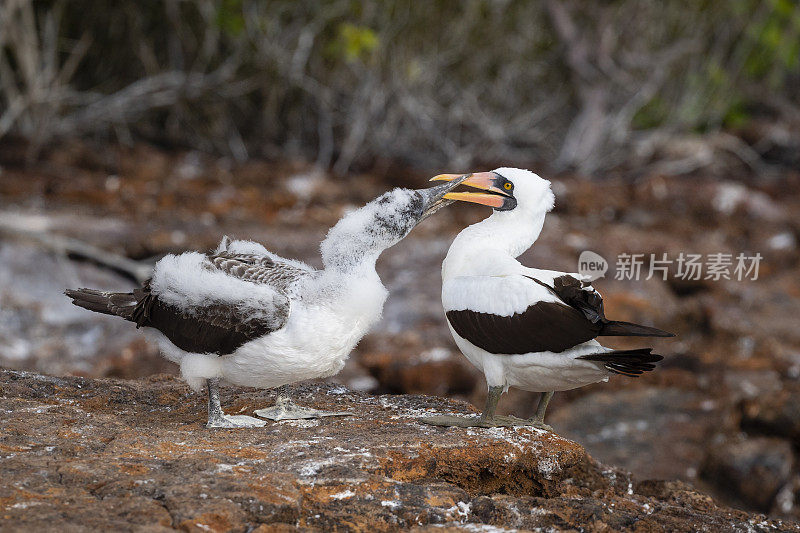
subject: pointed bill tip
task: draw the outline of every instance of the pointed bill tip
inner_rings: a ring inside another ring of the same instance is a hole
[[[445,181],[449,182],[461,177],[469,175],[469,173],[464,174],[440,174],[433,177],[428,180],[430,181]]]

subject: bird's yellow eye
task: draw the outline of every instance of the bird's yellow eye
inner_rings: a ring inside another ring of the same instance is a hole
[[[511,190],[513,186],[511,182],[506,182],[503,187],[507,190]]]

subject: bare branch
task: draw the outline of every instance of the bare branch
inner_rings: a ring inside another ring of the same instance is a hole
[[[19,223],[15,215],[0,212],[0,233],[14,238],[32,241],[43,247],[57,254],[85,259],[107,268],[123,274],[141,284],[152,276],[153,264],[133,260],[124,256],[107,251],[77,239],[56,234],[48,231],[30,229]]]

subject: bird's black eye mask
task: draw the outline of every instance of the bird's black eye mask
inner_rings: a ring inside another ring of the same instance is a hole
[[[513,194],[514,184],[508,179],[501,175],[497,174],[496,182],[497,188],[503,190],[509,194]]]
[[[486,193],[502,197],[502,202],[498,205],[491,205],[497,211],[509,211],[514,209],[517,205],[517,201],[513,194],[514,190],[514,184],[510,180],[495,172],[493,173],[496,177],[492,181],[492,186],[486,190]]]

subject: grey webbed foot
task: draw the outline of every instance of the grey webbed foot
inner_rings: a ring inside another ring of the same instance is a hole
[[[431,425],[443,427],[479,427],[478,425],[479,417],[464,417],[445,415],[436,415],[438,416],[427,417],[419,419],[420,422]]]
[[[485,428],[496,427],[508,427],[510,423],[502,417],[495,417],[463,416],[439,415],[420,419],[421,423],[443,427],[481,427]]]
[[[249,428],[262,427],[266,425],[266,421],[257,418],[244,415],[223,415],[208,420],[206,427],[209,428]]]
[[[534,416],[533,418],[526,420],[522,420],[523,424],[524,425],[552,432],[554,431],[552,427],[541,420],[537,420]]]
[[[497,386],[490,386],[488,393],[486,403],[483,414],[479,416],[465,417],[442,415],[431,417],[422,418],[420,421],[427,424],[446,427],[489,427],[508,426],[502,420],[503,417],[498,417],[494,415],[498,401],[503,392],[503,387]]]
[[[353,413],[341,411],[325,411],[307,407],[300,406],[294,403],[288,395],[288,386],[282,386],[279,390],[275,405],[267,408],[256,410],[255,414],[261,417],[276,421],[287,420],[313,419],[334,416],[351,416]]]
[[[502,427],[534,427],[547,430],[552,432],[552,428],[545,424],[519,418],[512,416],[499,416],[487,417],[479,416],[465,417],[443,415],[419,419],[423,423],[443,427],[479,427],[483,428]]]
[[[223,411],[220,404],[219,385],[219,378],[207,379],[208,397],[208,420],[206,426],[208,428],[247,428],[262,427],[266,425],[266,421],[244,415],[226,415]]]
[[[527,420],[511,416],[501,416],[495,415],[496,407],[503,390],[501,386],[489,387],[489,392],[483,414],[479,416],[456,416],[444,415],[422,418],[420,422],[431,425],[446,427],[480,427],[484,428],[501,427],[533,427],[544,430],[552,431],[551,427],[543,422],[544,411],[553,393],[545,393],[537,409],[537,413],[532,419]]]
[[[291,402],[288,404],[277,404],[274,406],[257,410],[254,413],[260,417],[276,421],[285,420],[311,419],[334,416],[350,416],[354,414],[350,412],[325,411],[299,406]]]

